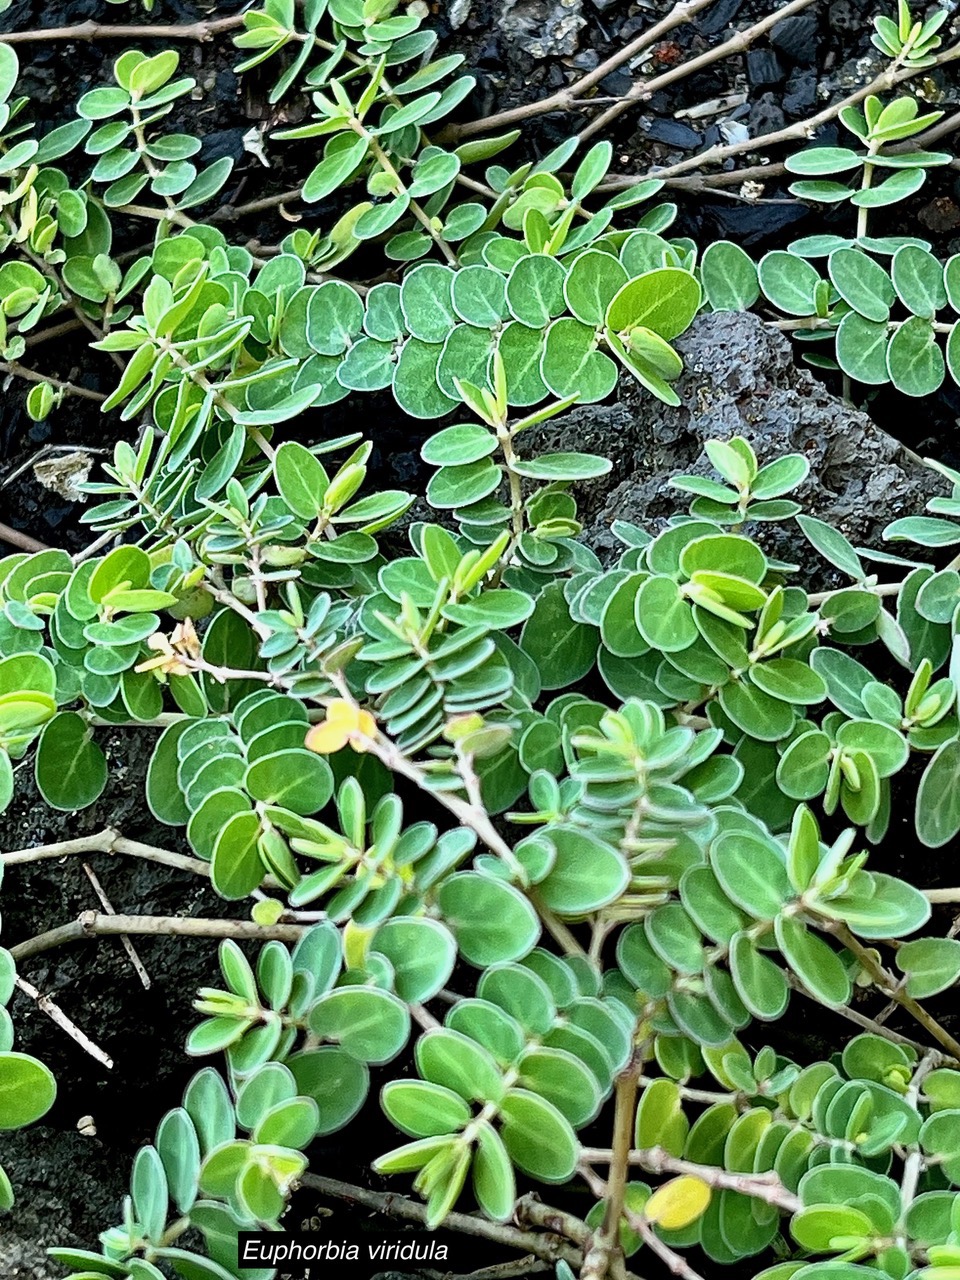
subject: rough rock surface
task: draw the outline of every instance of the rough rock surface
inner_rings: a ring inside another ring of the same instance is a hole
[[[591,451],[610,458],[614,465],[606,478],[580,485],[579,497],[587,540],[603,558],[611,559],[623,548],[609,530],[616,518],[657,527],[669,516],[684,510],[687,498],[666,483],[678,472],[714,475],[702,451],[706,440],[742,435],[753,445],[761,464],[788,452],[802,452],[811,462],[810,477],[794,495],[807,511],[835,524],[856,546],[883,548],[882,529],[898,516],[921,513],[929,496],[944,492],[944,482],[867,417],[828,392],[810,373],[796,365],[789,340],[751,313],[715,313],[701,317],[676,344],[686,368],[674,386],[682,402],[678,409],[666,408],[629,378],[622,378],[616,404],[581,407],[539,429],[529,451],[568,450]],[[829,569],[792,524],[753,527],[772,552],[800,566],[803,577],[829,587]]]

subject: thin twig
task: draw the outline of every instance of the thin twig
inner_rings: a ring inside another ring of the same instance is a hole
[[[659,91],[698,72],[704,68],[733,54],[744,52],[773,26],[808,7],[815,0],[793,0],[788,4],[784,5],[743,31],[736,34],[716,47],[657,76],[640,80],[618,101],[592,120],[577,136],[583,141],[603,130],[635,102],[646,100]]]
[[[956,1061],[960,1062],[960,1043],[914,999],[901,989],[878,961],[871,950],[863,946],[845,925],[837,925],[831,931],[844,946],[853,953],[879,989],[895,1001],[919,1023]]]
[[[27,940],[10,948],[14,960],[22,960],[64,944],[99,936],[133,935],[221,938],[258,941],[277,940],[290,943],[298,942],[309,926],[290,924],[261,925],[249,920],[232,920],[215,918],[120,915],[86,911],[76,920]]]
[[[22,864],[46,859],[99,852],[106,853],[120,853],[188,871],[210,878],[210,865],[205,861],[124,838],[110,827],[96,834],[51,844],[0,853],[0,865],[5,866]]]
[[[664,1263],[671,1273],[685,1280],[703,1280],[702,1276],[679,1254],[658,1237],[649,1222],[643,1215],[627,1210],[626,1215],[629,1226],[638,1233],[649,1247]]]
[[[127,25],[98,23],[90,20],[64,27],[35,29],[22,32],[0,33],[0,43],[13,44],[72,40],[86,42],[111,39],[130,40],[147,39],[208,41],[221,32],[233,29],[243,24],[243,13],[223,18],[186,24]]]
[[[106,395],[72,383],[58,379],[49,375],[39,373],[23,366],[15,361],[0,361],[0,372],[33,383],[46,383],[68,394],[98,402],[102,402],[107,399]]]
[[[789,1190],[775,1173],[767,1172],[756,1174],[731,1173],[713,1166],[700,1164],[673,1156],[661,1147],[630,1149],[628,1156],[628,1165],[641,1167],[653,1174],[682,1174],[696,1177],[717,1189],[729,1189],[776,1207],[787,1213],[795,1213],[802,1207],[800,1199]],[[588,1164],[610,1164],[614,1154],[611,1148],[585,1148],[581,1152],[581,1159]]]
[[[76,1026],[50,997],[43,994],[29,982],[17,975],[14,980],[18,988],[35,1001],[39,1009],[81,1046],[85,1051],[108,1069],[114,1066],[113,1060]]]
[[[581,1265],[582,1252],[559,1237],[522,1230],[512,1226],[457,1212],[452,1212],[444,1218],[443,1228],[493,1241],[522,1251],[549,1262],[563,1259],[576,1270]],[[400,1195],[373,1191],[332,1178],[308,1173],[300,1179],[301,1185],[320,1194],[360,1205],[386,1215],[421,1224],[426,1222],[426,1206]]]
[[[151,989],[151,980],[130,939],[127,935],[121,935],[120,940],[145,990]],[[93,889],[105,911],[109,914],[115,915],[116,911],[109,900],[97,876],[88,863],[83,863],[83,869],[91,883]]]
[[[0,521],[0,540],[28,552],[32,553],[50,549],[48,545]]]

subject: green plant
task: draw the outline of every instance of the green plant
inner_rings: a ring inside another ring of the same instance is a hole
[[[914,191],[946,154],[887,150],[935,122],[906,97],[841,115],[866,150],[812,148],[789,161],[797,195],[859,208],[854,237],[812,237],[754,263],[737,245],[666,238],[675,206],[630,213],[664,189],[656,175],[611,195],[609,141],[469,176],[518,140],[517,132],[459,143],[449,117],[473,87],[414,14],[376,3],[268,3],[242,16],[246,69],[277,59],[272,101],[306,88],[317,115],[278,140],[327,140],[300,194],[331,214],[320,230],[295,229],[272,248],[234,243],[202,209],[228,180],[228,163],[197,170],[198,138],[153,131],[193,82],[176,78],[177,55],[125,52],[73,120],[36,140],[21,118],[16,55],[0,42],[3,361],[33,385],[27,407],[38,420],[83,391],[20,364],[38,327],[68,312],[119,371],[101,409],[121,430],[85,521],[98,536],[87,552],[25,551],[0,559],[0,809],[12,799],[15,768],[31,767],[45,802],[67,812],[94,803],[108,780],[99,730],[120,724],[158,732],[145,789],[150,811],[194,857],[137,846],[139,855],[205,871],[223,899],[250,902],[249,920],[151,921],[151,929],[219,936],[223,989],[201,990],[188,1055],[226,1054],[225,1076],[204,1066],[135,1160],[122,1223],[100,1236],[101,1251],[54,1249],[76,1278],[231,1280],[238,1230],[279,1227],[293,1188],[376,1196],[309,1173],[310,1143],[344,1128],[369,1102],[371,1067],[394,1065],[379,1101],[394,1130],[374,1168],[413,1178],[405,1212],[435,1226],[475,1203],[492,1237],[599,1280],[643,1247],[688,1277],[695,1248],[715,1263],[765,1256],[767,1280],[858,1280],[865,1275],[950,1280],[958,1262],[960,1043],[922,1003],[960,979],[960,944],[932,920],[931,903],[956,899],[885,871],[895,787],[916,797],[916,840],[939,849],[960,834],[956,560],[937,568],[861,547],[803,509],[804,456],[760,459],[744,437],[709,441],[706,467],[672,480],[689,505],[655,527],[614,522],[621,553],[605,563],[581,538],[576,489],[611,470],[605,457],[549,447],[549,423],[573,406],[607,398],[623,369],[668,406],[683,365],[673,345],[701,311],[763,307],[802,339],[835,339],[837,364],[851,379],[927,396],[956,369],[956,260],[941,265],[923,241],[869,237],[866,210]],[[385,389],[424,429],[425,497],[370,487],[371,443],[354,434],[309,443],[306,412]],[[756,1023],[776,1023],[800,997],[868,1027],[831,1060],[798,1064],[757,1041]],[[886,538],[936,548],[960,544],[960,473],[938,466],[952,492],[887,528]],[[765,548],[764,525],[792,521],[843,585],[819,592]],[[878,23],[883,50],[907,73],[935,62],[937,19],[917,25],[902,8],[897,33]],[[869,1019],[854,1002],[864,990],[882,994],[917,1023],[917,1041]],[[396,273],[371,285],[333,277],[363,245]],[[530,1181],[578,1188],[582,1218],[524,1195]],[[133,255],[113,253],[114,230],[142,221],[155,233]],[[612,1103],[611,1147],[584,1147],[581,1134]],[[870,560],[900,572],[881,584]],[[254,964],[238,943],[262,943]]]

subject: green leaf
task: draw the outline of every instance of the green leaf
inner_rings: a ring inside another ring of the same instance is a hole
[[[466,1102],[451,1090],[438,1085],[418,1080],[394,1080],[385,1085],[381,1094],[381,1102],[386,1115],[401,1131],[415,1137],[431,1137],[456,1132],[469,1122],[472,1113]]]
[[[308,176],[303,186],[301,194],[303,200],[308,203],[315,203],[324,199],[349,181],[363,162],[367,154],[369,143],[366,138],[359,137],[346,147],[332,154],[318,164]]]
[[[562,917],[577,917],[599,909],[615,900],[624,892],[630,879],[629,865],[617,850],[586,832],[568,828],[558,827],[550,830],[548,839],[556,854],[555,861],[544,879],[538,883],[536,891],[538,900]]]
[[[929,848],[939,848],[949,843],[960,831],[960,740],[953,738],[941,746],[926,767],[917,792],[915,816],[917,834],[922,844]]]
[[[780,310],[789,315],[805,317],[816,314],[816,293],[820,278],[819,274],[810,263],[794,254],[778,250],[766,254],[761,260],[758,267],[759,282],[765,296]]]
[[[506,284],[506,301],[512,315],[520,323],[533,329],[543,329],[566,309],[564,286],[566,273],[562,265],[554,258],[541,254],[534,254],[520,258],[512,268]]]
[[[783,1015],[789,1001],[789,988],[783,971],[759,950],[753,938],[746,932],[740,932],[731,940],[729,959],[731,974],[738,994],[751,1014],[761,1021],[774,1021]]]
[[[784,905],[794,899],[782,853],[774,843],[749,834],[728,832],[719,836],[711,848],[711,863],[719,883],[728,897],[758,920],[774,920]]]
[[[821,555],[842,572],[859,581],[866,577],[866,572],[859,557],[845,536],[826,522],[807,515],[798,515],[797,522],[806,537]]]
[[[508,1093],[501,1104],[501,1137],[511,1160],[519,1169],[543,1182],[558,1183],[567,1181],[573,1175],[579,1152],[579,1146],[574,1131],[557,1108],[543,1098],[527,1090],[516,1089]]]
[[[897,294],[907,309],[917,316],[933,320],[937,312],[947,304],[943,266],[930,252],[913,245],[903,245],[893,256],[891,267],[892,282]]]
[[[493,1221],[505,1222],[512,1216],[516,1197],[516,1185],[509,1154],[499,1134],[487,1121],[479,1121],[477,1129],[477,1144],[475,1150],[472,1173],[472,1183],[477,1202],[486,1216]]]
[[[915,999],[926,999],[952,987],[960,980],[960,941],[954,938],[924,938],[903,943],[896,952],[896,964],[907,977],[906,989],[908,995]]]
[[[309,1023],[311,1032],[322,1040],[335,1042],[353,1057],[370,1064],[384,1064],[400,1053],[409,1038],[410,1022],[407,1006],[393,994],[375,988],[350,986],[336,989],[323,996],[310,1010]]]
[[[0,1056],[0,1130],[18,1129],[30,1124],[41,1118],[53,1104],[57,1090],[55,1078],[48,1068],[31,1056],[16,1052],[2,1052]]]
[[[701,280],[710,306],[716,311],[744,311],[752,307],[759,297],[760,289],[756,264],[740,246],[728,241],[721,240],[710,243],[704,251],[700,265]]]
[[[891,381],[902,394],[918,398],[930,395],[942,384],[945,374],[945,362],[931,321],[915,315],[898,326],[890,340],[887,352],[887,366]]]
[[[596,628],[574,621],[571,617],[561,582],[553,582],[544,589],[537,599],[534,611],[524,625],[519,645],[535,662],[540,673],[543,689],[548,690],[562,688],[574,684],[589,672],[595,664],[599,641],[599,634]]]
[[[211,877],[214,887],[220,895],[228,900],[238,900],[247,896],[259,885],[264,873],[258,849],[261,827],[257,814],[251,811],[243,811],[229,818],[216,838],[211,861]]]
[[[371,950],[385,957],[392,964],[395,989],[400,998],[410,1004],[421,1003],[432,998],[444,986],[453,970],[456,957],[456,943],[447,928],[439,922],[425,918],[396,918],[387,921],[378,929],[371,943]]]
[[[453,931],[461,954],[466,961],[477,968],[486,968],[492,964],[519,959],[528,953],[537,942],[540,931],[537,915],[526,898],[510,885],[473,872],[459,872],[442,881],[437,890],[437,901],[445,923]]]
[[[596,250],[590,250],[577,257],[568,273],[564,287],[564,294],[568,308],[583,323],[596,327],[602,324],[612,300],[627,282],[627,273],[616,258]]]
[[[92,730],[77,712],[59,712],[44,728],[38,745],[35,764],[37,786],[47,803],[58,810],[73,811],[93,803],[104,790],[107,780],[107,763],[102,751],[93,739]]]
[[[889,275],[880,265],[860,250],[849,248],[840,248],[831,253],[828,262],[828,271],[831,279],[841,297],[866,320],[885,323],[889,319],[890,307],[895,300],[897,292]]]
[[[306,520],[316,519],[321,510],[329,481],[325,471],[321,464],[311,452],[295,441],[284,441],[277,450],[273,462],[274,475],[281,495],[292,512]]]
[[[663,268],[648,272],[630,281],[621,288],[609,306],[605,319],[605,324],[618,333],[640,326],[647,327],[668,341],[683,333],[693,320],[700,306],[701,292],[699,284],[690,273],[674,268]]]
[[[887,323],[866,319],[856,311],[851,311],[841,321],[836,334],[836,357],[841,370],[850,377],[867,385],[882,385],[890,380],[887,364],[887,352],[889,340],[889,331]]]
[[[795,916],[779,914],[774,922],[777,943],[788,965],[814,997],[827,1007],[840,1008],[849,1003],[852,991],[852,982],[838,954]]]

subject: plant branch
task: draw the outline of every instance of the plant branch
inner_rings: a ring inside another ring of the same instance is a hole
[[[98,833],[61,842],[0,853],[0,866],[18,865],[46,859],[99,852],[106,853],[120,853],[188,871],[210,878],[210,864],[205,861],[124,838],[110,827]]]
[[[18,975],[14,978],[16,986],[30,998],[36,1002],[38,1008],[44,1013],[85,1051],[108,1069],[114,1066],[113,1060],[76,1026],[50,997],[41,993],[36,987]]]
[[[276,940],[291,943],[298,941],[309,926],[290,924],[260,925],[252,921],[188,917],[140,916],[102,913],[90,910],[81,914],[77,920],[29,939],[10,948],[14,960],[22,960],[58,946],[92,937],[132,935],[220,938],[260,941]]]
[[[0,540],[28,552],[32,553],[50,549],[48,545],[0,521]]]
[[[485,1239],[523,1251],[545,1261],[552,1262],[563,1259],[576,1270],[582,1263],[582,1252],[557,1236],[544,1235],[457,1212],[451,1212],[443,1219],[444,1228]],[[346,1201],[406,1221],[425,1224],[427,1213],[426,1206],[399,1195],[373,1191],[332,1178],[308,1173],[301,1178],[301,1185],[322,1195]]]
[[[243,14],[236,14],[227,17],[188,24],[129,24],[104,24],[90,20],[64,27],[33,29],[21,32],[0,33],[0,43],[13,44],[72,40],[82,42],[90,42],[109,39],[132,40],[142,39],[210,41],[216,34],[242,26]]]
[[[775,1173],[749,1174],[733,1173],[708,1165],[704,1165],[673,1156],[661,1147],[629,1149],[627,1162],[632,1166],[639,1166],[653,1174],[684,1174],[694,1176],[717,1189],[729,1189],[776,1207],[787,1213],[797,1212],[802,1206],[799,1198],[790,1191]],[[581,1159],[590,1164],[611,1164],[614,1154],[612,1149],[596,1148],[582,1148]]]
[[[0,373],[11,375],[32,383],[46,383],[68,394],[102,403],[107,397],[101,393],[48,375],[39,373],[24,366],[15,361],[8,362],[0,361]]]
[[[630,1146],[633,1137],[640,1064],[636,1049],[632,1060],[616,1082],[614,1126],[604,1216],[600,1228],[595,1232],[589,1249],[584,1259],[581,1280],[603,1280],[610,1268],[613,1256],[619,1249],[619,1234],[629,1167]]]
[[[872,951],[862,945],[845,925],[839,924],[830,929],[842,944],[853,953],[878,988],[908,1012],[956,1061],[960,1062],[960,1043],[915,1000],[906,993],[892,978],[878,961]]]

